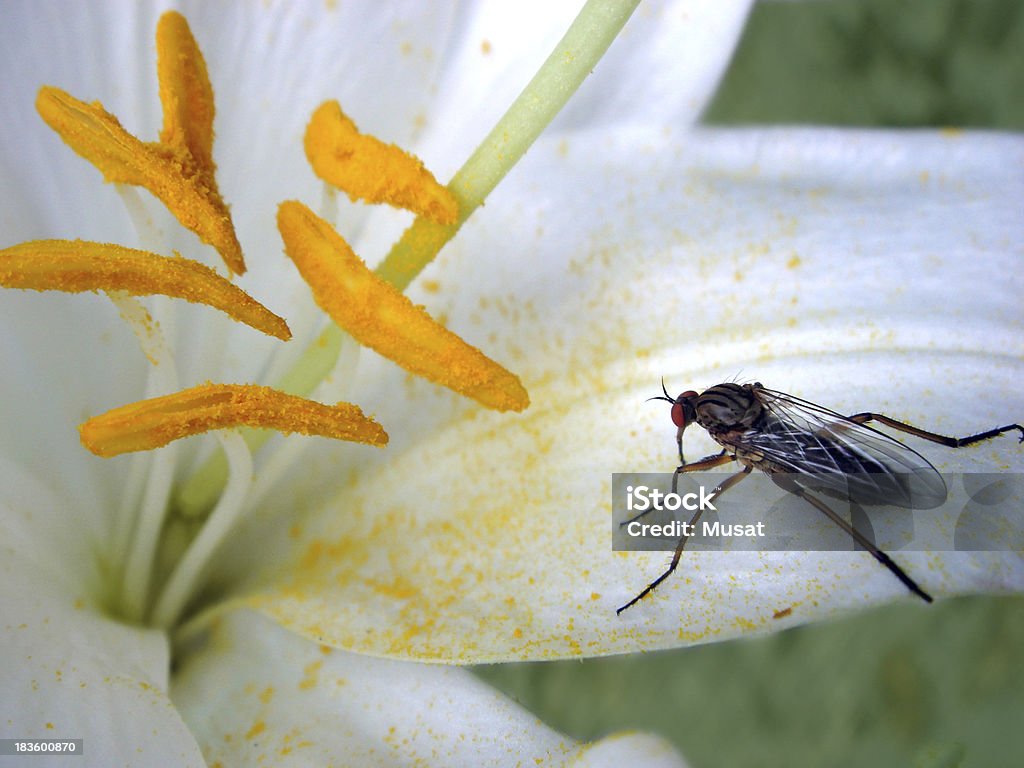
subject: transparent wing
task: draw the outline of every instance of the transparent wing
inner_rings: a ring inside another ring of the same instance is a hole
[[[742,435],[740,448],[757,452],[794,475],[793,479],[806,488],[867,505],[891,505],[905,508],[928,509],[938,507],[945,501],[947,492],[943,479],[931,464],[917,452],[887,435],[813,403],[776,391],[755,386],[754,393],[765,410],[765,422]]]

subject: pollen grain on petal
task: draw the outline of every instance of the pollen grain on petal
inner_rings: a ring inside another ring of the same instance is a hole
[[[181,438],[212,430],[242,426],[273,429],[286,433],[296,432],[380,446],[387,445],[388,436],[380,425],[364,415],[357,406],[342,402],[331,406],[284,393],[271,388],[253,385],[205,384],[173,394],[129,404],[90,419],[79,426],[82,444],[97,456],[110,457],[127,452],[155,449]]]
[[[386,144],[372,136],[360,133],[352,120],[345,115],[337,101],[331,100],[321,104],[313,114],[304,137],[306,155],[317,176],[347,193],[352,200],[358,199],[373,203],[386,203],[409,210],[443,225],[455,224],[458,214],[458,204],[449,190],[438,182],[419,159],[394,145]]]
[[[97,291],[122,291],[134,296],[160,294],[210,306],[224,312],[236,320],[282,340],[291,339],[291,333],[286,322],[242,290],[204,265],[180,256],[169,257],[117,245],[77,240],[41,240],[26,242],[0,251],[0,285],[10,288],[72,292]]]
[[[123,128],[115,116],[106,111],[99,102],[86,103],[51,85],[40,88],[36,103],[37,110],[45,122],[78,154],[98,168],[108,182],[142,186],[163,202],[180,223],[218,251],[230,271],[237,274],[245,273],[245,264],[228,208],[218,192],[211,166],[203,166],[184,145],[142,142]]]
[[[311,288],[316,302],[343,328],[357,340],[410,371],[476,400],[487,407],[501,411],[525,409],[529,403],[528,394],[517,377],[432,319],[425,311],[368,269],[330,225],[300,203],[288,200],[279,206],[278,224],[288,253]]]

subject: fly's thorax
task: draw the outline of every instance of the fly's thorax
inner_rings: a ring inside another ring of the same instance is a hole
[[[764,409],[755,394],[752,385],[743,385],[732,383],[723,383],[705,390],[697,399],[695,405],[696,421],[713,436],[734,430],[745,430],[757,424],[763,417]]]

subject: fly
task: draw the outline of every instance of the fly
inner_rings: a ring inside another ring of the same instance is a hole
[[[952,448],[964,447],[1015,430],[1021,431],[1020,442],[1024,443],[1024,427],[1014,423],[963,438],[945,437],[871,411],[845,416],[805,400],[763,387],[760,383],[748,384],[722,383],[699,393],[689,390],[672,399],[663,385],[664,395],[653,398],[671,403],[671,418],[676,427],[680,464],[672,478],[673,493],[681,473],[707,470],[735,460],[744,469],[721,482],[712,493],[716,498],[756,469],[765,472],[783,489],[805,500],[841,528],[900,580],[914,594],[930,604],[932,598],[892,560],[810,491],[833,496],[842,495],[861,504],[925,508],[940,506],[946,499],[946,485],[940,474],[924,457],[902,443],[866,425],[873,421],[899,431]],[[695,423],[706,430],[724,450],[688,464],[683,457],[682,438],[687,427]],[[676,569],[687,541],[685,536],[679,540],[668,569],[616,612],[620,613],[650,594]],[[698,510],[689,523],[693,531],[703,510]]]

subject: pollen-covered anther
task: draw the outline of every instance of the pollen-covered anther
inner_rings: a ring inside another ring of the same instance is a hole
[[[437,322],[400,292],[369,270],[331,226],[298,201],[286,201],[278,209],[278,223],[287,253],[311,288],[317,304],[354,338],[407,370],[476,400],[487,407],[501,411],[521,411],[529,405],[528,394],[517,377]]]
[[[90,419],[79,426],[81,440],[87,449],[99,456],[110,457],[129,452],[155,449],[181,438],[217,429],[243,426],[274,429],[286,433],[296,432],[379,446],[387,445],[388,435],[380,425],[364,415],[357,406],[342,402],[331,406],[284,393],[268,387],[251,385],[207,384],[169,395],[129,404]]]
[[[169,11],[160,18],[157,35],[159,91],[164,111],[164,122],[160,142],[143,142],[124,129],[115,116],[106,111],[100,102],[86,103],[55,87],[45,86],[40,89],[36,103],[37,110],[44,120],[73,150],[98,168],[108,182],[142,186],[163,202],[180,223],[216,249],[231,272],[242,275],[246,268],[228,208],[218,191],[212,154],[214,105],[213,94],[202,56],[183,16]]]
[[[204,265],[179,256],[169,257],[117,245],[77,240],[42,240],[25,242],[0,251],[0,286],[41,291],[54,290],[74,293],[88,291],[121,291],[134,296],[161,294],[195,303],[204,304],[224,312],[234,319],[281,340],[291,339],[291,333],[286,322],[239,288]]]
[[[215,110],[213,93],[204,59],[184,16],[174,11],[167,11],[158,20],[156,38],[158,59],[157,64],[159,91],[164,121],[160,136],[161,144],[186,148],[193,159],[212,176],[215,166],[211,155],[214,136],[213,125]]]
[[[362,200],[372,203],[385,203],[408,210],[443,225],[455,224],[458,214],[458,204],[449,190],[440,184],[419,159],[396,146],[386,144],[372,136],[360,133],[352,120],[343,113],[338,102],[333,100],[323,103],[313,114],[304,137],[305,152],[314,172],[323,180],[345,191],[352,200]]]

